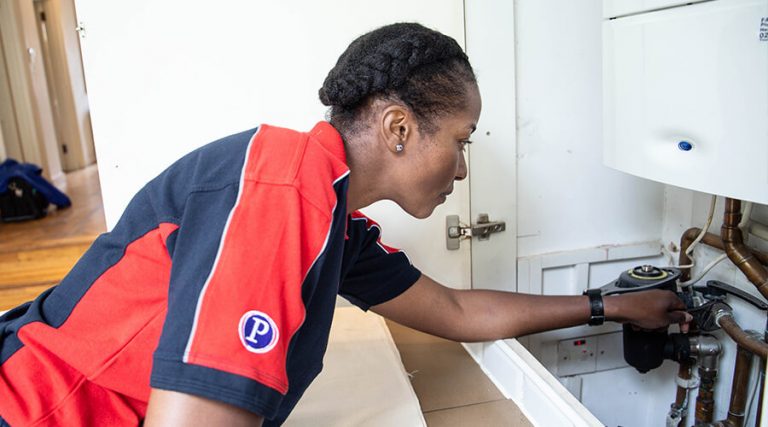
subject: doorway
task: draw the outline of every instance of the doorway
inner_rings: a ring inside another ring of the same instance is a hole
[[[0,2],[0,125],[0,163],[8,159],[41,166],[45,178],[70,197],[73,206],[58,211],[51,204],[45,218],[21,222],[0,222],[0,307],[0,312],[36,297],[39,293],[60,281],[99,234],[106,231],[100,185],[93,144],[89,109],[82,65],[73,0],[24,0]]]
[[[59,186],[67,185],[62,173],[81,169],[96,162],[89,109],[73,0],[25,0],[17,2],[3,2],[0,6],[0,96],[5,100],[0,106],[0,125],[2,129],[3,157],[36,164],[44,169],[44,176]]]
[[[95,155],[87,93],[80,52],[80,32],[76,17],[74,0],[33,0],[42,57],[45,65],[49,96],[62,167],[65,172],[81,169],[95,162]]]

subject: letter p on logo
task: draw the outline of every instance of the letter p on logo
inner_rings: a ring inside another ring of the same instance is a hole
[[[279,336],[279,331],[273,320],[266,314],[257,310],[252,310],[245,313],[241,318],[239,324],[239,336],[242,343],[247,350],[254,353],[265,353],[270,351],[277,343]]]

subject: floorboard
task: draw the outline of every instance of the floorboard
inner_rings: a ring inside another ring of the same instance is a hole
[[[106,230],[101,192],[96,164],[83,169],[67,174],[67,188],[63,190],[72,199],[72,207],[59,210],[54,209],[43,219],[14,223],[0,223],[0,311],[9,309],[34,298],[46,289],[60,281],[99,235]]]

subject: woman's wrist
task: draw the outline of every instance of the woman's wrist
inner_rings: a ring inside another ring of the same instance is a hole
[[[612,295],[603,297],[603,301],[605,316],[606,321],[611,321],[615,322],[622,323],[626,322],[626,318],[621,314],[624,312],[621,308],[624,298],[620,295]]]

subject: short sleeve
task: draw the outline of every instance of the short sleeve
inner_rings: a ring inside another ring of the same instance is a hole
[[[349,253],[347,263],[344,267],[344,273],[338,294],[364,310],[397,297],[413,285],[421,277],[421,272],[413,266],[404,252],[385,244],[381,240],[381,227],[374,221],[358,211],[350,215],[347,228],[347,249]]]
[[[331,223],[330,215],[310,204],[291,186],[265,184],[246,180],[238,186],[196,191],[189,195],[178,230],[168,238],[172,264],[166,320],[154,358],[151,382],[152,387],[188,393],[235,405],[270,419],[276,414],[289,385],[286,364],[292,337],[304,321],[306,311],[302,297],[302,285],[307,272],[322,249]]]

